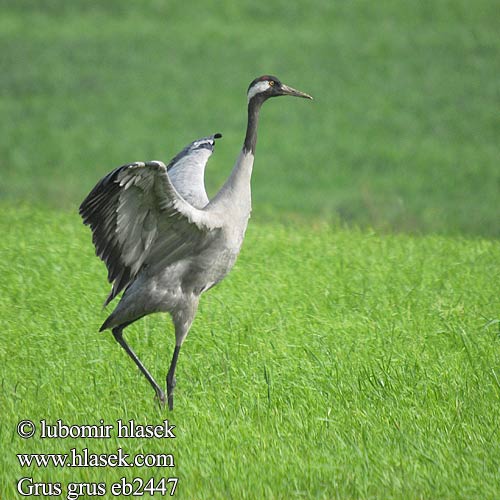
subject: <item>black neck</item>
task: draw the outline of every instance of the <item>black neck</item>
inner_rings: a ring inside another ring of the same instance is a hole
[[[257,133],[258,121],[260,109],[264,100],[259,96],[255,96],[248,102],[248,118],[246,134],[243,149],[253,155],[255,154],[255,151],[257,139]]]

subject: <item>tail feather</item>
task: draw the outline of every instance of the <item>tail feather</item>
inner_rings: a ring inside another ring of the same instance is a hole
[[[109,329],[111,323],[110,318],[111,320],[111,316],[109,316],[101,326],[99,330],[99,332],[103,332],[105,330]]]
[[[123,323],[119,323],[115,322],[115,317],[113,312],[104,322],[101,326],[99,330],[99,332],[103,332],[104,330],[118,328],[116,327],[123,329],[125,328],[136,321],[145,316],[143,315],[142,315],[130,321],[127,321]]]

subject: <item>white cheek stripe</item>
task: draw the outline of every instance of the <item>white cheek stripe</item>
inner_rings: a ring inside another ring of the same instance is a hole
[[[269,88],[269,81],[267,80],[265,81],[260,81],[250,88],[248,92],[248,102],[257,94],[263,92]]]

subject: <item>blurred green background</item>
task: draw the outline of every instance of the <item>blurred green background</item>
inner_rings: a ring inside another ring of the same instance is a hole
[[[500,18],[496,0],[388,1],[224,1],[214,2],[118,1],[1,1],[0,31],[2,68],[0,75],[0,200],[6,203],[24,203],[73,210],[103,174],[121,164],[136,160],[169,159],[193,139],[220,131],[224,136],[209,164],[206,178],[210,194],[214,194],[228,174],[242,144],[246,119],[245,91],[252,78],[268,72],[313,95],[316,101],[274,100],[263,108],[254,180],[254,217],[261,220],[318,219],[389,230],[500,237],[500,144]]]

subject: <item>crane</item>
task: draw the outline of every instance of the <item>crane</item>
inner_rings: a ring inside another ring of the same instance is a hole
[[[118,167],[100,180],[81,204],[79,211],[85,225],[90,226],[96,253],[105,263],[112,288],[104,307],[124,290],[116,307],[101,326],[100,331],[111,329],[113,336],[132,359],[154,389],[159,402],[163,407],[167,398],[169,410],[173,410],[173,396],[176,383],[175,372],[180,350],[196,314],[201,294],[220,282],[233,267],[241,248],[251,210],[251,176],[254,162],[259,114],[262,105],[269,97],[290,96],[312,99],[309,95],[284,84],[275,76],[265,75],[252,81],[247,90],[248,121],[243,146],[229,177],[215,197],[209,200],[204,185],[205,166],[221,134],[216,134],[194,141],[181,151],[167,166],[160,161],[136,162]],[[171,315],[175,331],[175,347],[166,379],[167,395],[124,339],[123,330],[138,319],[155,312],[167,312]]]

